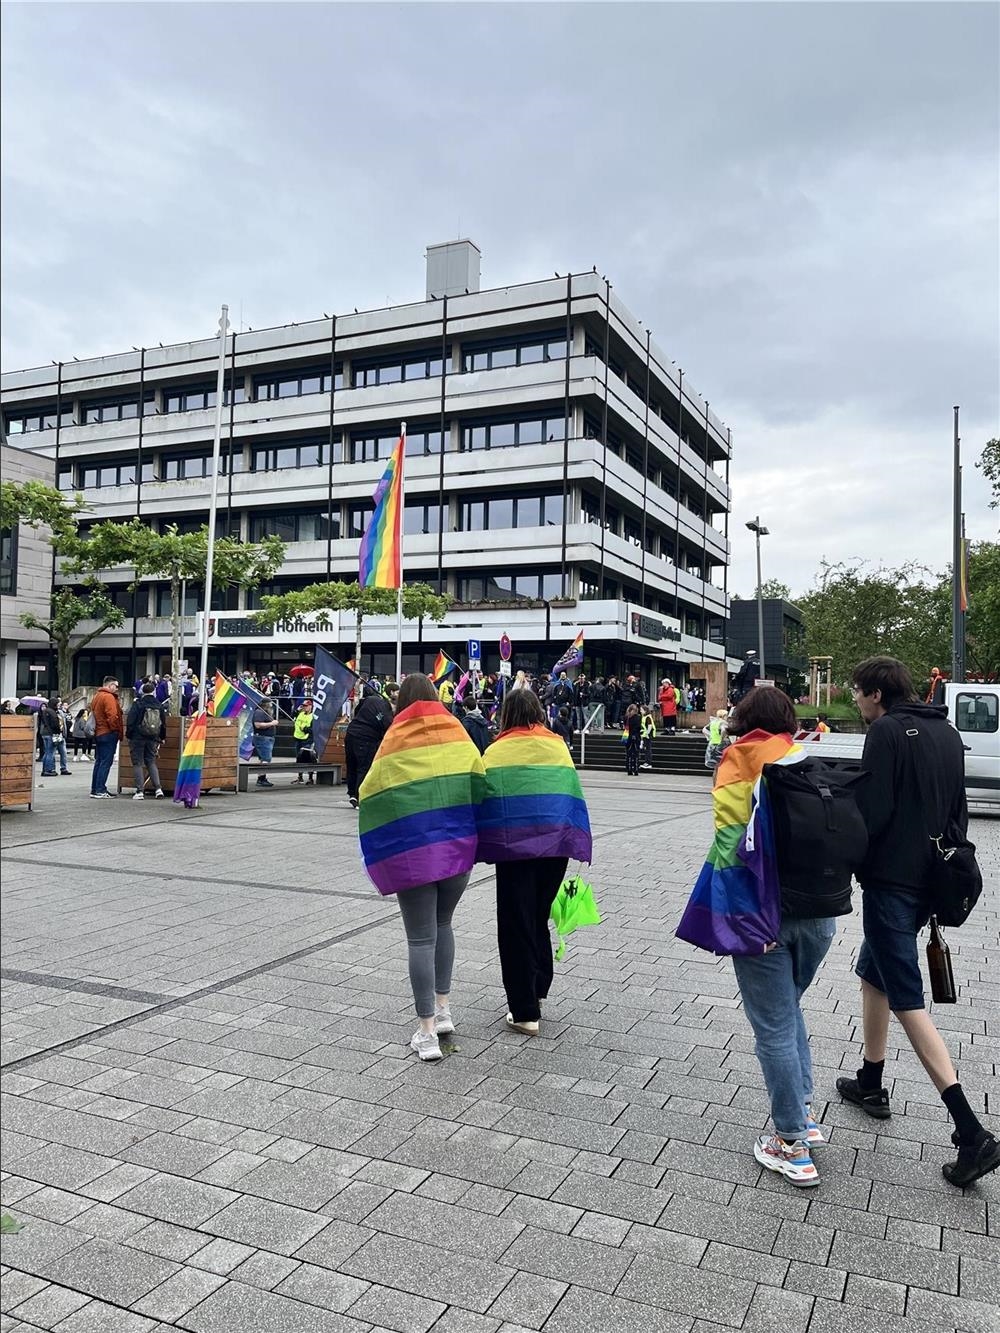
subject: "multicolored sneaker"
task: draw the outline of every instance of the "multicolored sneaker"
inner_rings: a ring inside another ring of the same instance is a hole
[[[805,1109],[805,1132],[804,1140],[810,1147],[827,1143],[823,1130],[813,1117],[812,1108],[807,1105]]]
[[[796,1187],[816,1186],[819,1182],[819,1177],[806,1143],[800,1139],[788,1145],[776,1135],[765,1135],[757,1138],[754,1147],[754,1158],[767,1169],[781,1173]]]

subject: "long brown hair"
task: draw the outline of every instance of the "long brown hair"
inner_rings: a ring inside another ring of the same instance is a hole
[[[534,725],[546,725],[545,713],[541,703],[534,691],[528,687],[516,690],[508,690],[504,695],[500,718],[500,728],[501,732],[520,727],[528,727]]]
[[[439,701],[439,696],[435,687],[428,677],[419,673],[413,673],[405,677],[399,688],[395,712],[400,713],[416,701]]]

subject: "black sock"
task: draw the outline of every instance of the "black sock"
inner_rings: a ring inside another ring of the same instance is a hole
[[[960,1141],[964,1144],[973,1144],[983,1126],[971,1108],[960,1084],[956,1082],[941,1093],[942,1100],[954,1122]]]
[[[863,1056],[863,1066],[857,1073],[858,1082],[861,1088],[866,1091],[875,1091],[881,1089],[884,1069],[884,1060],[875,1062],[870,1061]]]

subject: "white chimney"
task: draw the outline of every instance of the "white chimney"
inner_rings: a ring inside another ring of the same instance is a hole
[[[426,249],[426,293],[427,299],[462,295],[480,290],[481,252],[474,242],[466,238],[453,241],[430,245]]]

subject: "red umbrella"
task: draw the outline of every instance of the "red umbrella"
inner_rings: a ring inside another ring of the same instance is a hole
[[[290,669],[289,674],[292,677],[312,677],[314,674],[314,668],[308,665],[299,664]]]

